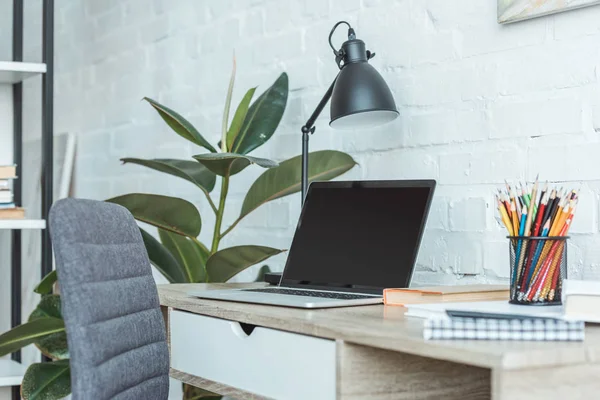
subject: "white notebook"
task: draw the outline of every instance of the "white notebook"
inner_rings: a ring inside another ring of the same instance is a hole
[[[441,319],[427,319],[424,324],[423,338],[427,340],[435,339],[452,340],[506,340],[529,341],[582,341],[585,337],[585,324],[581,321],[567,321],[551,319],[510,319],[472,318],[463,318]]]
[[[510,304],[506,301],[486,301],[484,302],[452,302],[428,304],[414,304],[405,306],[408,310],[405,315],[410,317],[427,318],[442,318],[446,317],[446,310],[452,310],[484,313],[493,314],[510,314],[520,316],[540,317],[562,319],[563,317],[563,306],[527,306]]]

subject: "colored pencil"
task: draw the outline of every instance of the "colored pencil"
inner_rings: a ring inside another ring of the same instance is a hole
[[[498,220],[506,229],[511,239],[511,251],[513,259],[511,275],[511,301],[520,303],[549,302],[560,301],[563,274],[565,266],[566,238],[575,215],[581,189],[554,188],[547,181],[541,186],[538,175],[533,183],[525,182],[512,185],[505,181],[505,189],[498,189],[495,198],[499,215]]]

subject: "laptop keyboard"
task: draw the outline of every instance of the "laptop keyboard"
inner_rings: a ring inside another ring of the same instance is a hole
[[[355,294],[334,292],[322,291],[314,291],[300,290],[280,288],[272,289],[260,289],[244,289],[244,291],[255,292],[273,293],[280,294],[302,296],[325,298],[345,300],[363,299],[368,298],[375,297],[379,297],[381,296],[359,295]]]

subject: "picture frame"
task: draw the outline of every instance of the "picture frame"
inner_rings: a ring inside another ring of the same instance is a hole
[[[600,0],[498,0],[498,24],[506,24],[530,19],[544,16],[580,8],[596,5],[600,5]]]

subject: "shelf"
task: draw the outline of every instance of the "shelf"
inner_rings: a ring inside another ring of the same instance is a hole
[[[14,84],[36,75],[42,74],[46,72],[46,64],[40,63],[32,63],[4,61],[0,61],[0,83]]]
[[[19,386],[26,371],[26,367],[17,362],[11,360],[5,359],[0,359],[0,387],[15,386]]]
[[[46,229],[46,221],[41,219],[0,219],[0,229]]]

